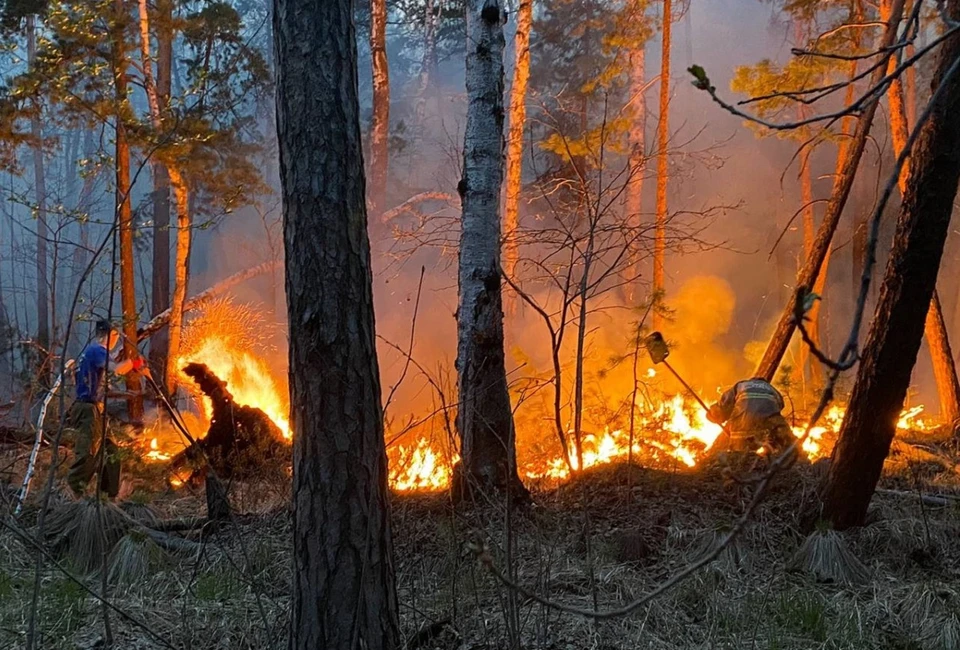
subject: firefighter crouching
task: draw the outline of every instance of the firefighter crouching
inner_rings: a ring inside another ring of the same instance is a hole
[[[725,426],[725,431],[715,446],[718,452],[737,452],[754,453],[762,447],[768,456],[776,457],[794,442],[794,437],[787,422],[781,413],[784,407],[783,397],[770,383],[758,376],[738,383],[723,394],[718,402],[709,409],[706,417],[712,422]]]

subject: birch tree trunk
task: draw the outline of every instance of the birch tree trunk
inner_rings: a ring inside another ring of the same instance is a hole
[[[526,100],[530,63],[529,41],[533,15],[532,8],[532,0],[520,0],[517,15],[517,24],[514,44],[515,60],[510,96],[509,131],[507,143],[506,166],[506,183],[504,221],[504,273],[510,278],[514,278],[519,255],[516,237],[519,224],[519,206],[522,184],[523,150],[524,131],[526,120]]]
[[[668,217],[667,195],[668,189],[668,158],[669,132],[670,66],[672,8],[672,0],[663,0],[663,15],[661,61],[658,136],[658,151],[656,217],[653,268],[653,285],[654,293],[662,297],[665,287],[665,253],[666,225]],[[653,309],[653,328],[659,329],[662,320],[659,310]]]
[[[401,646],[394,575],[379,372],[376,353],[370,251],[367,227],[353,8],[350,0],[274,0],[274,51],[276,56],[277,124],[283,206],[287,303],[290,332],[289,365],[293,446],[293,587],[289,649],[294,650],[394,650]]]
[[[136,345],[138,319],[135,288],[134,244],[134,226],[131,205],[130,154],[125,125],[128,97],[126,73],[128,65],[125,49],[125,26],[127,19],[127,10],[124,0],[115,0],[114,5],[115,12],[111,43],[111,59],[115,88],[115,154],[116,176],[116,208],[119,228],[121,304],[123,318],[124,350],[126,358],[135,358],[138,354]],[[128,415],[134,419],[141,419],[143,412],[143,398],[138,396],[128,399]],[[141,386],[139,373],[132,371],[126,375],[126,387],[130,392],[139,393]]]
[[[901,207],[894,239],[872,324],[858,369],[856,381],[828,472],[821,488],[822,516],[838,530],[862,524],[895,433],[897,418],[902,407],[923,334],[925,319],[934,290],[960,177],[960,124],[956,117],[960,112],[960,76],[955,71],[948,80],[946,74],[960,58],[960,37],[954,35],[939,47],[933,87],[944,84],[943,95],[922,130],[911,157],[910,175]],[[953,20],[960,20],[960,0],[949,0],[946,8]]]
[[[504,134],[503,80],[504,74],[503,59],[504,39],[501,21],[503,10],[496,0],[469,0],[467,8],[468,47],[466,57],[466,85],[468,104],[465,132],[463,177],[459,186],[462,208],[462,225],[459,256],[458,354],[456,364],[458,373],[459,405],[457,425],[462,447],[457,490],[461,496],[478,491],[485,493],[499,490],[524,491],[516,472],[514,428],[505,370],[500,265],[500,228],[499,209],[503,172]]]
[[[385,209],[387,179],[389,164],[389,128],[390,92],[388,62],[386,50],[386,29],[387,15],[386,0],[371,0],[371,23],[370,42],[372,65],[373,109],[370,138],[370,172],[369,195],[376,214],[381,212]]]
[[[797,288],[812,289],[816,282],[844,207],[847,201],[877,108],[879,97],[865,104],[858,120],[856,132],[850,142],[850,149],[844,161],[842,172],[836,177],[828,204],[817,234],[812,254],[805,262],[797,279]],[[784,309],[762,359],[755,374],[770,381],[776,372],[796,327],[794,320],[794,302],[792,298]],[[903,12],[903,0],[894,0],[893,16],[878,44],[879,49],[889,49],[896,39],[897,27]],[[880,66],[871,74],[870,87],[878,85],[885,74],[885,66]]]
[[[951,424],[960,418],[960,387],[950,346],[938,292],[934,290],[925,323],[925,336],[930,354],[939,399],[940,417],[945,423]],[[898,157],[906,145],[909,134],[909,127],[903,85],[898,78],[890,86],[887,92],[889,111],[889,119],[894,155]],[[898,180],[898,186],[902,197],[906,197],[910,168],[905,165]],[[891,0],[882,0],[880,4],[880,16],[882,21],[890,21]],[[888,65],[888,75],[896,68],[896,59],[891,59]]]
[[[47,242],[49,235],[47,224],[45,172],[42,145],[43,133],[37,105],[31,117],[31,135],[35,142],[31,147],[34,175],[34,189],[36,204],[37,230],[36,241],[37,323],[37,342],[42,349],[40,362],[38,379],[43,386],[48,385],[49,375],[48,361],[51,341],[50,332],[50,298],[49,287]],[[31,15],[26,18],[28,64],[32,67],[36,57],[36,17]]]

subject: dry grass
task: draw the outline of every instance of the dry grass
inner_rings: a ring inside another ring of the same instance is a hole
[[[595,624],[519,599],[520,640],[525,649],[714,648],[803,649],[809,648],[960,649],[960,535],[960,518],[952,508],[922,509],[916,500],[884,494],[875,498],[875,524],[849,533],[821,532],[809,539],[800,532],[801,514],[815,487],[816,468],[801,467],[778,480],[742,537],[707,568],[630,617]],[[750,497],[724,485],[721,477],[606,467],[556,489],[544,486],[535,493],[536,505],[512,515],[515,579],[552,599],[583,608],[611,609],[643,594],[714,546]],[[290,602],[288,587],[292,572],[289,517],[270,494],[247,489],[243,511],[260,511],[260,515],[239,517],[242,546],[233,526],[194,537],[206,550],[187,559],[162,553],[142,536],[111,528],[110,598],[180,648],[235,650],[284,647]],[[507,647],[506,592],[475,562],[465,542],[480,537],[505,566],[503,508],[489,504],[454,512],[443,495],[405,495],[394,499],[394,535],[401,621],[406,636],[423,630],[421,649],[474,650]],[[54,569],[43,572],[41,616],[44,649],[91,647],[102,631],[100,607]],[[0,536],[0,648],[22,646],[34,555],[13,538]],[[202,512],[202,499],[185,492],[158,493],[150,504],[124,505],[122,510],[135,519],[186,517]],[[814,567],[831,566],[839,556],[857,559],[859,581],[836,569],[829,585],[809,573],[789,571],[793,558],[807,556]],[[161,647],[128,622],[113,617],[117,647],[134,649]],[[87,530],[95,521],[92,504],[74,505],[74,531]],[[904,487],[904,476],[891,476],[886,484]],[[89,585],[99,590],[100,578],[92,577]],[[71,527],[59,522],[61,536]]]

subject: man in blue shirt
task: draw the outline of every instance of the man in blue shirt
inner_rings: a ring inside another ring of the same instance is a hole
[[[103,414],[107,383],[106,374],[110,371],[121,376],[137,369],[145,373],[149,372],[142,358],[129,359],[116,363],[109,359],[109,352],[115,348],[119,340],[119,333],[111,327],[109,321],[103,320],[96,322],[95,337],[83,350],[78,359],[76,374],[76,399],[68,415],[68,421],[76,432],[74,451],[75,459],[69,470],[67,480],[70,487],[76,496],[81,496],[97,468],[99,456],[97,448],[103,436],[104,419]],[[119,484],[107,486],[108,496],[116,496]],[[104,447],[114,447],[108,439]]]

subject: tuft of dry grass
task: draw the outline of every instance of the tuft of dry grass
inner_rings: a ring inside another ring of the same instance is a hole
[[[810,574],[819,582],[847,585],[866,584],[872,576],[869,570],[848,547],[840,534],[832,530],[817,530],[808,536],[789,563],[790,569]]]

